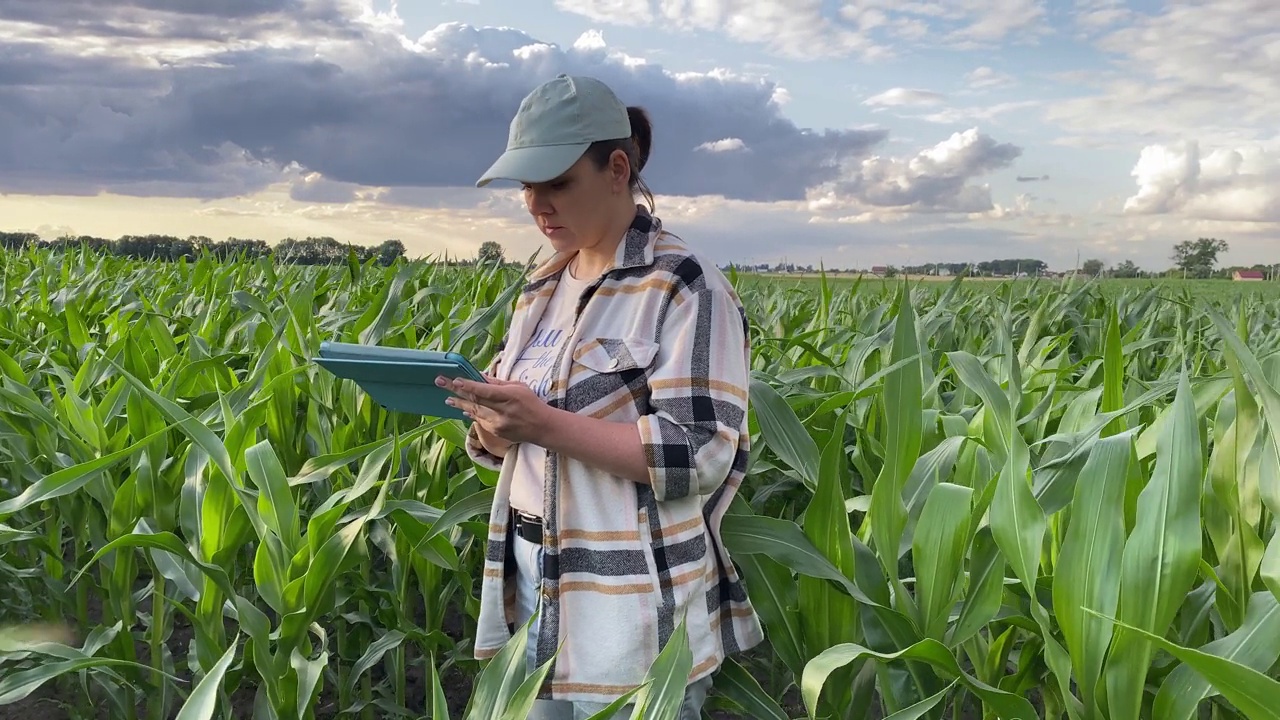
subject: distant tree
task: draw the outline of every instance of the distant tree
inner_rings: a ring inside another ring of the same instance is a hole
[[[1100,275],[1104,268],[1104,263],[1098,259],[1087,259],[1082,266],[1082,270],[1085,274],[1096,277]]]
[[[40,235],[33,233],[7,232],[0,232],[0,247],[12,250],[17,250],[25,248],[29,246],[38,246],[41,240]]]
[[[1126,260],[1112,268],[1112,276],[1116,278],[1136,278],[1140,276],[1141,272],[1140,268],[1131,260]]]
[[[505,253],[502,245],[495,241],[486,241],[480,246],[477,256],[477,262],[482,263],[490,263],[501,264],[505,262]]]
[[[1047,270],[1048,266],[1044,261],[1033,258],[1007,258],[1002,259],[983,261],[977,264],[975,268],[978,275],[1014,276],[1020,273],[1028,275],[1037,275]],[[958,266],[952,266],[961,269],[966,266],[962,264]]]
[[[375,249],[375,254],[380,264],[385,266],[393,264],[396,260],[404,256],[405,252],[405,246],[399,239],[389,239],[378,245]]]
[[[271,254],[271,247],[263,240],[229,237],[225,241],[208,244],[210,249],[214,256],[222,260],[240,257],[244,259],[253,259]]]
[[[1218,261],[1218,255],[1229,250],[1229,245],[1225,240],[1201,237],[1194,241],[1184,241],[1175,245],[1172,258],[1177,268],[1187,276],[1199,278],[1206,278],[1212,275]]]

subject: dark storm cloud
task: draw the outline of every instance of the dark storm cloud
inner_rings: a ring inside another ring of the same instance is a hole
[[[198,57],[156,62],[148,49],[155,40],[136,40],[136,52],[81,56],[67,42],[102,37],[82,27],[58,43],[0,43],[0,134],[9,141],[0,150],[0,190],[79,193],[106,190],[122,193],[214,197],[251,192],[301,170],[320,173],[328,183],[295,190],[295,196],[319,202],[349,199],[348,183],[388,187],[469,187],[505,146],[510,117],[528,90],[561,72],[596,75],[614,87],[625,102],[644,106],[654,118],[655,146],[645,174],[655,191],[666,194],[720,194],[731,198],[762,201],[802,199],[808,189],[830,183],[854,192],[874,192],[878,177],[864,178],[860,163],[888,134],[879,130],[809,131],[787,120],[773,101],[774,84],[722,74],[671,74],[652,64],[629,62],[588,36],[579,47],[555,48],[519,31],[444,24],[420,38],[413,49],[391,32],[356,23],[348,0],[243,0],[209,5],[192,0],[134,0],[124,4],[95,0],[74,0],[82,19],[152,33],[163,27],[180,36],[257,38],[276,26],[289,29],[282,47],[232,50],[206,43]],[[64,2],[56,14],[44,3],[0,0],[0,19],[20,17],[51,30],[69,27]],[[939,179],[911,177],[925,199],[965,193],[968,175],[951,174]],[[982,162],[969,162],[969,171],[984,172]],[[996,158],[1009,154],[1006,146],[995,146]]]

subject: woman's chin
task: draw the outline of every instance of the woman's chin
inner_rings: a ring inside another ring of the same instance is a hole
[[[548,240],[550,245],[558,252],[563,252],[572,250],[576,248],[573,237],[567,231],[560,229],[543,233]]]

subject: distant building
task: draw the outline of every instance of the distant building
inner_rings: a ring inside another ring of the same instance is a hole
[[[1238,270],[1233,273],[1233,280],[1238,281],[1261,281],[1265,280],[1265,276],[1263,272],[1259,270]]]
[[[874,266],[870,269],[872,273],[879,276],[885,276],[888,272],[888,266]]]

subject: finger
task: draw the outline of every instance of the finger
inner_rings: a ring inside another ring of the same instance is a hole
[[[485,377],[488,384],[500,386],[509,385],[519,385],[524,383],[516,380],[505,380],[488,374],[484,374],[483,377]]]
[[[450,397],[445,400],[446,404],[459,410],[467,417],[478,421],[480,420],[482,406],[463,398],[457,397]]]
[[[460,379],[455,379],[452,386],[455,393],[462,395],[473,401],[493,406],[504,402],[510,398],[510,390],[511,384],[492,384]]]

